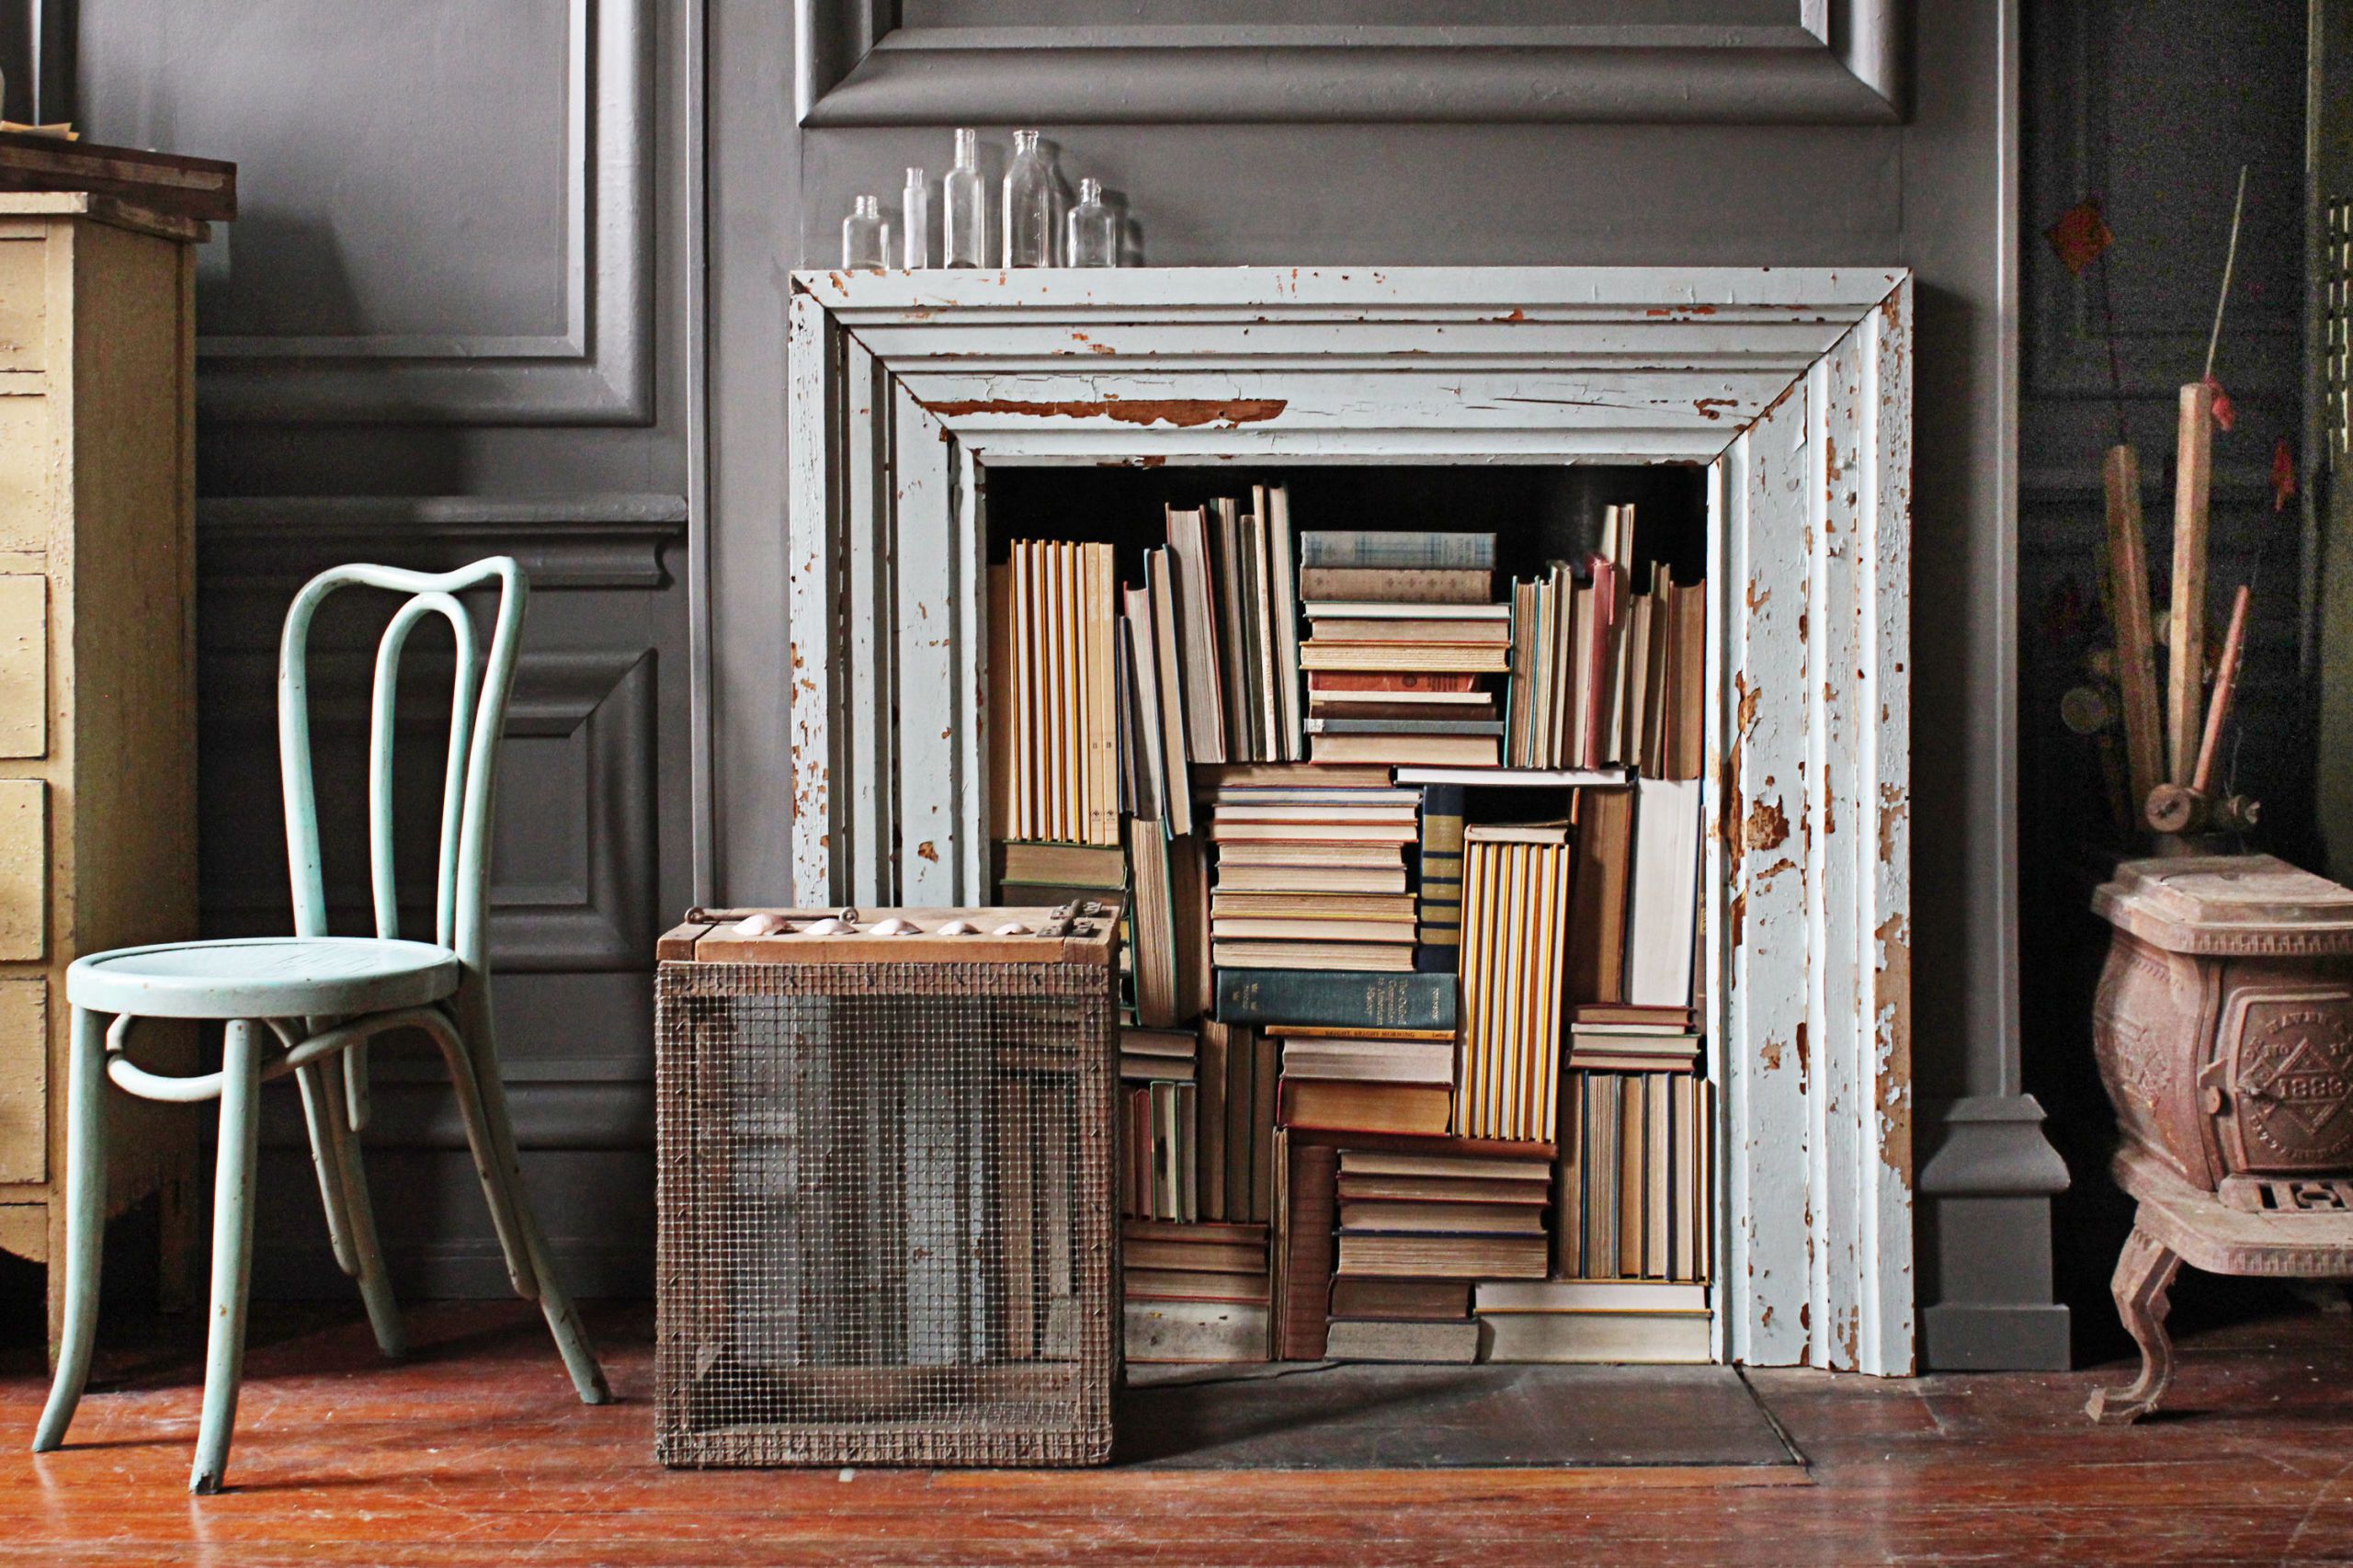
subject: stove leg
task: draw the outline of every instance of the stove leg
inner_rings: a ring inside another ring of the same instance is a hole
[[[2174,1374],[2172,1346],[2164,1324],[2170,1306],[2167,1290],[2180,1265],[2180,1257],[2136,1227],[2122,1249],[2111,1288],[2121,1320],[2142,1350],[2143,1365],[2137,1380],[2126,1389],[2097,1389],[2086,1404],[2086,1415],[2099,1424],[2129,1424],[2155,1410]]]

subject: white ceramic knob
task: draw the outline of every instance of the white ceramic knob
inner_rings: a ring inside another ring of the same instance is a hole
[[[899,917],[892,917],[884,920],[869,928],[870,934],[886,937],[895,937],[920,933],[922,928],[916,923]]]
[[[747,937],[759,937],[788,932],[790,928],[788,923],[780,916],[771,912],[757,912],[737,922],[734,926],[735,931]]]
[[[855,926],[838,918],[828,916],[813,923],[805,928],[807,934],[823,937],[855,933]]]
[[[945,923],[938,928],[937,935],[954,937],[967,936],[978,934],[979,928],[970,921],[956,919]]]
[[[1009,922],[996,928],[995,935],[1005,937],[1025,936],[1030,934],[1027,927],[1017,922]]]

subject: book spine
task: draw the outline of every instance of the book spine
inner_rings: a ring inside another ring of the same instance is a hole
[[[1417,602],[1438,604],[1488,604],[1494,574],[1484,569],[1322,567],[1310,565],[1301,568],[1300,596],[1308,600]]]
[[[1389,1028],[1450,1029],[1457,1025],[1457,984],[1452,973],[1400,973],[1328,971],[1220,969],[1217,972],[1217,1017],[1225,1023],[1289,1023]]]
[[[1329,1146],[1286,1142],[1288,1213],[1285,1217],[1286,1247],[1279,1264],[1283,1272],[1283,1313],[1276,1328],[1276,1354],[1279,1359],[1310,1361],[1324,1359],[1327,1342],[1329,1296],[1334,1268],[1338,1149]]]
[[[1348,568],[1425,568],[1492,570],[1495,564],[1496,536],[1491,533],[1459,533],[1415,531],[1311,530],[1302,533],[1302,562],[1305,566]]]
[[[1464,812],[1464,790],[1460,785],[1432,785],[1423,790],[1418,873],[1416,970],[1422,972],[1450,975],[1458,971],[1461,937]]]

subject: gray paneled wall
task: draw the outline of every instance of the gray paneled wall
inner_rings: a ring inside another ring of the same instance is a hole
[[[672,507],[655,576],[554,589],[539,598],[514,764],[540,798],[501,840],[509,1050],[534,1178],[587,1290],[642,1284],[648,1240],[643,969],[614,955],[690,896],[685,520],[697,438],[708,435],[716,896],[750,902],[787,896],[782,324],[789,268],[831,263],[850,196],[897,190],[904,165],[945,165],[951,123],[1043,124],[1066,163],[1128,195],[1154,263],[1906,263],[1920,276],[1916,539],[1918,701],[1961,722],[1922,726],[1915,764],[1919,1139],[1926,1179],[1920,1291],[1932,1361],[2049,1361],[2063,1354],[2064,1318],[2048,1306],[2047,1181],[2019,1073],[2013,884],[2016,664],[2006,318],[2018,249],[2005,186],[2018,93],[2014,0],[1719,0],[1696,9],[1632,0],[1322,7],[1290,1],[977,0],[880,7],[840,0],[517,0],[491,8],[451,0],[81,0],[81,118],[95,134],[240,158],[249,214],[208,266],[203,494],[267,499],[206,514],[206,906],[223,929],[262,916],[275,849],[252,674],[291,572],[267,540],[311,540],[322,556],[485,549],[504,524],[455,521],[486,498],[552,494],[529,536],[560,554],[610,539],[616,494]],[[404,1268],[447,1288],[493,1288],[483,1231],[438,1101],[422,1085],[395,1094],[378,1175],[410,1197],[392,1225]],[[267,1274],[277,1288],[335,1287],[290,1165]],[[972,51],[1038,23],[1097,28],[1098,52]],[[708,241],[709,364],[697,360],[687,285]],[[1682,52],[1625,49],[1628,25],[1693,27]],[[709,429],[688,428],[685,392],[708,372]],[[1451,49],[1483,26],[1518,47],[1478,57]],[[426,498],[423,511],[351,506],[376,496]],[[1940,1247],[1998,1262],[1956,1274]],[[1328,30],[1276,37],[1246,29],[1302,22]],[[688,178],[707,153],[708,204]]]
[[[2131,1211],[2103,1171],[2114,1128],[2089,1051],[2089,1009],[2107,933],[2086,908],[2100,863],[2088,847],[2112,842],[2105,780],[2095,746],[2060,723],[2061,695],[2088,678],[2083,655],[2109,642],[2101,581],[2105,557],[2100,462],[2119,419],[2099,269],[2072,279],[2039,233],[2080,199],[2098,198],[2116,237],[2105,265],[2123,422],[2140,459],[2153,575],[2161,597],[2169,582],[2177,388],[2200,375],[2219,287],[2238,170],[2248,167],[2245,226],[2216,372],[2236,406],[2235,428],[2215,436],[2210,573],[2217,623],[2240,582],[2255,587],[2236,736],[2223,756],[2230,778],[2265,804],[2257,846],[2314,865],[2313,690],[2299,667],[2299,640],[2310,611],[2301,579],[2302,506],[2275,510],[2268,472],[2279,437],[2302,447],[2304,6],[2288,1],[2222,6],[2104,0],[2037,0],[2029,11],[2020,503],[2020,818],[2023,852],[2040,873],[2021,880],[2022,919],[2042,937],[2026,947],[2023,1044],[2028,1085],[2052,1110],[2052,1131],[2078,1179],[2060,1208],[2062,1292],[2078,1305],[2079,1339],[2087,1358],[2125,1348],[2107,1284]]]
[[[79,6],[77,119],[93,136],[237,159],[244,215],[207,249],[199,281],[201,908],[210,933],[278,931],[288,922],[272,697],[277,628],[294,590],[315,569],[351,559],[437,568],[502,551],[522,559],[535,585],[507,735],[494,862],[494,926],[503,1055],[529,1181],[577,1293],[644,1293],[652,1252],[650,940],[691,899],[684,296],[683,13],[650,0],[421,0],[387,7],[336,0],[85,0]],[[499,1294],[504,1277],[455,1115],[430,1051],[396,1043],[380,1053],[370,1171],[396,1275],[412,1292]],[[368,665],[385,607],[361,603],[323,616],[315,720],[336,927],[369,928],[360,838]],[[339,1294],[291,1098],[271,1096],[257,1281],[267,1293]],[[428,887],[435,756],[445,736],[447,661],[425,657],[404,688],[401,794],[415,804],[413,898]]]

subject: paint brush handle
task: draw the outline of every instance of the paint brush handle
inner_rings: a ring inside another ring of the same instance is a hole
[[[2244,584],[2235,592],[2232,613],[2221,653],[2216,680],[2205,720],[2204,729],[2191,787],[2196,793],[2210,793],[2213,767],[2220,740],[2234,698],[2242,660],[2250,591]]]

